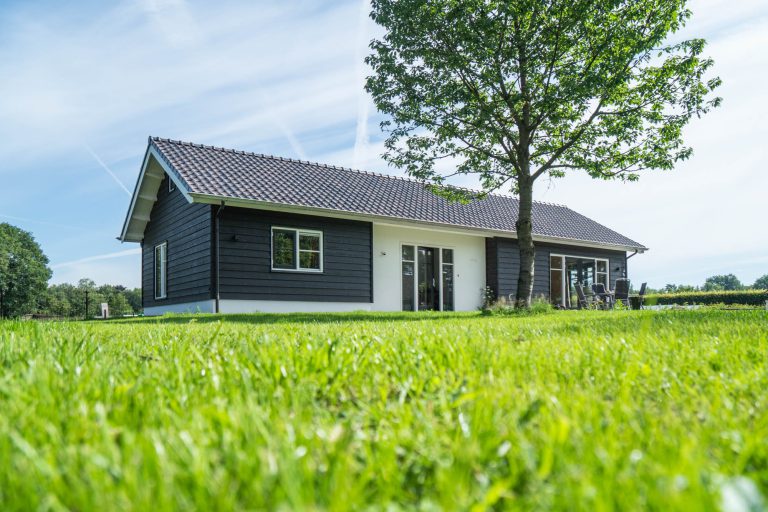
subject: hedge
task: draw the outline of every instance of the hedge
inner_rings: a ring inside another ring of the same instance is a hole
[[[734,304],[758,306],[764,306],[768,298],[768,290],[743,290],[739,291],[685,292],[678,293],[646,295],[644,305],[666,305],[701,304],[705,305],[712,304]]]

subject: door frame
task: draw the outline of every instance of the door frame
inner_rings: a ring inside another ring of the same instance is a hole
[[[399,246],[398,261],[398,267],[400,287],[400,310],[402,311],[403,292],[402,263],[403,246],[409,246],[414,248],[414,283],[413,287],[414,307],[413,311],[419,311],[418,288],[419,267],[418,262],[418,247],[431,248],[437,250],[439,262],[437,272],[439,309],[436,311],[444,311],[443,290],[443,249],[448,249],[454,252],[454,260],[451,266],[452,273],[451,278],[454,289],[453,306],[455,311],[456,291],[455,280],[456,268],[456,251],[455,247],[451,246],[436,244],[408,242],[400,242]]]
[[[610,258],[583,256],[561,253],[550,253],[548,259],[549,265],[549,289],[550,301],[552,300],[551,291],[552,278],[551,273],[553,269],[551,262],[552,257],[561,257],[561,265],[560,270],[562,278],[561,287],[562,307],[569,307],[568,303],[570,295],[570,291],[567,285],[568,281],[566,278],[566,259],[569,258],[584,260],[593,260],[595,265],[595,281],[597,281],[597,262],[602,261],[606,262],[606,272],[607,288],[610,288]]]

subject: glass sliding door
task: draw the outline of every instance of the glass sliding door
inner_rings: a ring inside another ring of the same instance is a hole
[[[418,264],[418,271],[417,276],[418,284],[417,288],[418,294],[418,310],[440,310],[438,276],[437,271],[439,267],[439,252],[435,248],[419,246],[417,250]]]
[[[591,258],[552,254],[550,258],[550,296],[552,304],[560,304],[568,308],[575,308],[578,304],[578,297],[575,284],[581,283],[588,300],[593,293],[592,285],[596,283],[603,283],[608,290],[609,278],[609,261],[605,259]]]
[[[433,310],[454,311],[454,255],[452,249],[419,246],[407,244],[401,246],[401,287],[402,311]]]

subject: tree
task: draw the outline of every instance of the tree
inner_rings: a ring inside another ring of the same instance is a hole
[[[389,117],[381,125],[388,134],[384,159],[430,186],[433,191],[452,200],[468,201],[482,198],[494,191],[508,187],[519,196],[519,210],[515,224],[520,252],[520,270],[517,291],[517,304],[529,307],[532,293],[535,249],[532,237],[533,184],[541,176],[560,177],[570,170],[582,170],[594,178],[636,180],[639,172],[648,169],[672,169],[675,163],[693,154],[684,144],[681,131],[693,116],[700,116],[721,102],[710,94],[720,83],[719,78],[704,79],[713,62],[701,56],[706,43],[701,38],[667,44],[668,37],[683,27],[690,14],[682,0],[373,0],[371,18],[386,30],[382,38],[371,41],[372,54],[365,59],[374,71],[365,84],[379,110]],[[476,175],[483,189],[478,193],[450,186],[449,179],[457,175]],[[450,171],[439,170],[441,160],[455,164]]]
[[[0,317],[15,317],[34,312],[39,301],[46,292],[47,282],[51,276],[47,258],[31,234],[7,223],[0,223]]]
[[[764,290],[768,290],[768,274],[766,274],[756,280],[752,287],[753,289]]]
[[[725,275],[718,275],[707,278],[702,289],[705,291],[718,291],[723,290],[727,291],[736,290],[740,290],[744,288],[743,284],[739,280],[734,274],[729,274]]]

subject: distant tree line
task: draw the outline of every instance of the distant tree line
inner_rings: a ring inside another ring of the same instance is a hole
[[[707,278],[702,286],[668,284],[660,289],[649,289],[648,293],[666,294],[673,293],[679,293],[701,291],[735,291],[752,289],[757,290],[768,290],[768,274],[764,275],[758,279],[750,286],[744,284],[733,274],[728,274],[724,275],[717,275]]]
[[[91,318],[100,315],[100,304],[106,302],[109,306],[109,314],[113,317],[138,314],[142,311],[141,298],[141,288],[129,289],[121,285],[111,285],[107,284],[98,286],[90,279],[81,279],[77,285],[69,284],[50,285],[39,301],[35,313],[42,316],[73,318]],[[86,313],[86,297],[88,306]]]
[[[47,285],[52,273],[48,265],[49,261],[31,233],[6,223],[0,223],[0,318],[14,318],[32,315],[51,317],[80,318],[88,318],[100,315],[100,303],[108,303],[111,316],[121,316],[141,313],[141,289],[131,289],[118,285],[105,285],[97,286],[92,279],[81,279],[76,285],[70,284]]]

